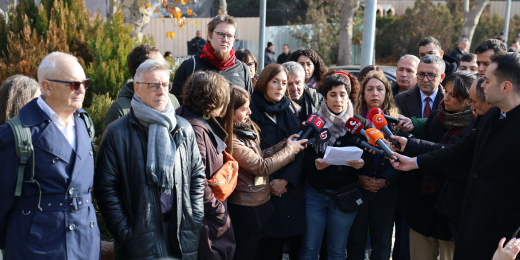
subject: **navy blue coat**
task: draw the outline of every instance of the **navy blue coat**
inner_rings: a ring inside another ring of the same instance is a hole
[[[16,154],[13,134],[9,124],[0,125],[0,156],[1,160],[0,175],[0,248],[5,250],[5,260],[16,259],[86,259],[100,259],[100,233],[97,224],[95,210],[92,205],[91,188],[93,184],[94,164],[93,152],[85,124],[78,114],[87,112],[79,108],[74,114],[76,133],[76,151],[75,153],[65,137],[50,119],[48,115],[40,108],[34,99],[22,108],[19,113],[22,124],[30,128],[35,156],[35,179],[41,188],[41,202],[39,203],[40,191],[37,184],[24,182],[21,197],[14,197],[19,160]],[[32,173],[33,159],[31,155],[25,168],[24,180],[29,180]]]

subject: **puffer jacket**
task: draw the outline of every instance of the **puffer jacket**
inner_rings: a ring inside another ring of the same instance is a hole
[[[239,164],[239,173],[236,187],[234,191],[228,198],[228,202],[237,205],[254,207],[262,205],[268,201],[270,197],[270,190],[267,184],[268,176],[281,168],[295,159],[295,155],[290,147],[286,145],[286,141],[282,141],[275,145],[262,151],[258,142],[254,139],[241,137],[239,138],[235,135],[233,139],[233,157]],[[255,177],[263,176],[263,184],[255,185]]]
[[[197,259],[197,251],[199,243],[199,235],[204,218],[203,197],[205,178],[204,167],[191,125],[183,118],[176,116],[177,125],[171,134],[176,145],[174,177],[175,181],[174,206],[175,214],[171,214],[171,225],[169,234],[164,234],[162,225],[161,190],[159,186],[147,184],[145,173],[148,135],[144,127],[139,124],[132,109],[129,114],[109,125],[105,131],[99,147],[95,172],[95,194],[98,201],[98,205],[109,231],[115,239],[116,245],[116,259],[156,259],[168,256],[165,240],[165,236],[170,236],[174,248],[180,248],[183,260]]]

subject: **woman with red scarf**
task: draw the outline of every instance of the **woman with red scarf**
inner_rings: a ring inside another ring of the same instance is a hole
[[[171,92],[178,97],[181,96],[183,87],[186,80],[197,70],[217,72],[227,80],[230,84],[245,88],[250,94],[254,91],[248,66],[235,58],[235,52],[233,45],[235,39],[237,24],[231,16],[225,14],[221,14],[212,19],[208,24],[207,42],[203,49],[200,53],[193,57],[184,61],[176,71]],[[182,98],[178,98],[182,106]]]

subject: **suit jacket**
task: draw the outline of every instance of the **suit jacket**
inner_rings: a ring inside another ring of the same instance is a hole
[[[461,58],[464,54],[457,46],[450,54],[449,56],[453,57],[454,58],[460,62]]]
[[[506,118],[499,120],[500,110],[496,107],[491,108],[482,119],[477,128],[473,130],[459,142],[446,148],[419,156],[417,160],[420,169],[439,170],[461,165],[465,163],[472,163],[472,165],[464,199],[457,243],[454,259],[491,259],[496,249],[497,242],[504,236],[509,240],[520,225],[520,190],[517,185],[520,181],[520,176],[517,164],[518,154],[515,148],[520,145],[520,141],[516,133],[520,127],[520,106],[517,106],[506,114]],[[503,145],[507,141],[507,146]]]
[[[76,137],[76,151],[74,151],[68,141],[49,117],[37,104],[37,100],[33,99],[19,111],[20,119],[23,125],[30,128],[34,150],[34,157],[30,156],[24,172],[24,180],[21,197],[14,197],[19,159],[16,154],[13,133],[9,125],[5,124],[0,127],[0,156],[1,160],[0,175],[0,248],[5,250],[5,259],[56,259],[61,260],[70,259],[100,259],[100,234],[91,195],[94,173],[94,161],[91,143],[84,121],[78,115],[86,112],[79,108],[74,114]],[[33,166],[35,182],[29,182]]]
[[[407,117],[411,117],[422,118],[422,107],[420,91],[417,85],[415,87],[405,92],[399,94],[395,96],[395,100],[396,104],[399,108],[401,114]],[[412,171],[410,172],[402,172],[399,177],[399,185],[400,197],[397,210],[399,211],[406,212],[410,201],[411,194],[413,190],[414,183],[420,183],[423,177],[416,171]],[[436,110],[444,97],[444,89],[441,84],[433,106],[432,111]]]

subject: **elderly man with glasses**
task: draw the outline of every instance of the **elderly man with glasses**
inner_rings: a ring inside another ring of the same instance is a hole
[[[172,86],[169,80],[169,68],[165,61],[148,59],[138,67],[134,79],[135,93],[132,100],[130,113],[111,123],[106,129],[100,144],[97,159],[95,182],[96,195],[99,207],[109,231],[114,238],[116,259],[155,259],[169,257],[176,259],[197,259],[197,252],[204,215],[203,200],[205,176],[204,168],[193,129],[188,121],[176,115],[168,93]]]
[[[0,127],[0,249],[5,249],[5,259],[83,259],[87,260],[100,258],[100,234],[91,195],[94,173],[94,159],[91,138],[94,135],[90,119],[85,111],[81,109],[86,90],[92,82],[86,76],[76,57],[60,52],[53,52],[43,59],[38,69],[38,78],[42,95],[31,101],[19,111],[19,115]],[[15,149],[16,145],[25,149]],[[14,122],[19,118],[19,123]]]
[[[248,66],[243,62],[236,59],[233,45],[235,40],[237,25],[233,17],[226,14],[220,14],[213,18],[207,25],[208,29],[207,37],[208,41],[200,53],[193,57],[184,61],[177,70],[174,76],[172,93],[178,97],[182,105],[182,98],[179,98],[182,93],[182,89],[187,78],[195,72],[200,70],[205,71],[210,70],[218,73],[226,79],[230,84],[245,88],[250,93],[254,92],[250,72]]]

